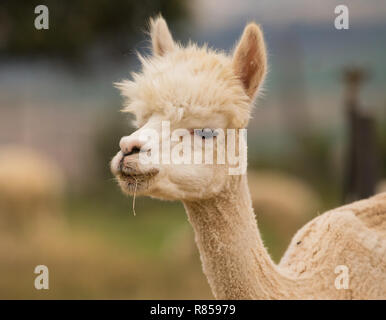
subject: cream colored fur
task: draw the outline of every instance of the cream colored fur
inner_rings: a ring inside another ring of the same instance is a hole
[[[247,127],[251,106],[266,73],[266,52],[262,32],[254,22],[246,27],[232,57],[225,54],[191,44],[184,48],[174,42],[163,19],[159,17],[151,21],[153,56],[141,59],[143,66],[142,73],[133,74],[133,81],[122,81],[118,86],[126,100],[125,111],[135,113],[138,130],[130,136],[123,137],[120,143],[121,149],[111,162],[111,167],[124,193],[145,195],[163,199],[182,200],[195,233],[196,240],[201,256],[203,268],[215,297],[219,299],[386,299],[386,193],[327,212],[308,223],[296,235],[279,265],[273,263],[262,242],[255,218],[245,175],[230,176],[227,169],[230,165],[173,165],[169,164],[143,165],[138,160],[138,153],[131,154],[132,147],[139,146],[138,135],[145,128],[151,128],[160,132],[162,120],[171,120],[173,128],[242,128]],[[334,283],[338,275],[334,272],[337,265],[346,265],[349,271],[349,289],[337,289]],[[246,147],[242,135],[237,138]]]

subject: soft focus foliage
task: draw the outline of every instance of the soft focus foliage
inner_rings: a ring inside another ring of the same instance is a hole
[[[112,2],[105,0],[95,0],[63,1],[57,0],[20,2],[21,1],[3,0],[0,4],[0,30],[1,28],[0,49],[12,57],[21,56],[41,55],[45,56],[53,55],[70,60],[78,58],[91,49],[110,50],[109,54],[116,56],[128,50],[129,39],[136,37],[144,28],[144,23],[149,17],[162,12],[164,16],[172,21],[187,14],[185,1],[178,0],[162,0],[150,1],[120,0]],[[35,18],[34,7],[40,4],[44,4],[49,8],[50,28],[44,32],[40,32],[32,27]]]

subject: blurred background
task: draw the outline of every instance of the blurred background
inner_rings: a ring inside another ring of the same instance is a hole
[[[133,216],[132,199],[122,195],[110,173],[108,162],[117,151],[120,137],[131,133],[130,118],[119,112],[122,101],[112,83],[129,77],[129,72],[140,70],[136,52],[149,53],[149,42],[145,33],[149,17],[162,12],[175,38],[185,44],[189,40],[230,52],[248,20],[254,20],[263,26],[269,53],[270,68],[263,96],[259,98],[248,131],[249,161],[249,181],[256,214],[263,238],[273,259],[278,262],[294,233],[306,222],[328,209],[386,190],[386,53],[386,4],[384,0],[349,0],[349,30],[336,30],[334,9],[341,1],[328,0],[318,3],[302,0],[285,1],[177,0],[140,1],[128,0],[32,1],[28,2],[1,0],[0,8],[0,298],[59,299],[99,298],[150,299],[213,298],[202,271],[192,232],[181,204],[138,198]],[[34,267],[45,264],[50,270],[50,290],[34,289]],[[49,7],[49,30],[36,30],[34,7],[43,3]]]

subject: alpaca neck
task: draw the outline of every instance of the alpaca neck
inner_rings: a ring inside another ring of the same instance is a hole
[[[288,297],[290,282],[280,274],[263,245],[252,208],[246,176],[230,176],[230,181],[223,192],[215,197],[210,199],[195,201],[185,201],[184,205],[195,233],[195,237],[200,253],[204,271],[207,277],[213,293],[217,299],[276,299]]]

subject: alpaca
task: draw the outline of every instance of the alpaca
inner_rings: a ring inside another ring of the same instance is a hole
[[[120,150],[111,162],[111,169],[124,193],[131,195],[142,195],[167,200],[182,200],[194,232],[204,271],[215,298],[220,299],[386,299],[386,193],[329,211],[315,218],[297,232],[280,263],[275,266],[264,246],[256,222],[245,174],[229,174],[229,168],[234,165],[228,161],[224,164],[171,164],[169,160],[162,163],[145,163],[139,159],[145,154],[158,152],[158,143],[146,143],[140,138],[145,129],[151,129],[161,134],[162,120],[169,120],[174,128],[186,128],[194,142],[198,139],[220,143],[214,135],[205,136],[197,135],[193,128],[246,128],[249,119],[251,107],[266,73],[267,63],[265,44],[260,27],[253,22],[246,26],[232,56],[192,44],[184,47],[174,42],[166,23],[162,17],[158,17],[150,23],[150,33],[153,53],[149,58],[140,57],[142,64],[142,73],[133,74],[133,81],[126,80],[117,84],[126,100],[124,110],[135,115],[135,124],[139,129],[129,136],[123,137],[120,142]],[[242,152],[246,150],[245,137],[241,134],[236,134]],[[199,150],[195,144],[191,151],[194,156]],[[174,145],[178,142],[168,141]],[[166,143],[163,137],[160,142]]]

